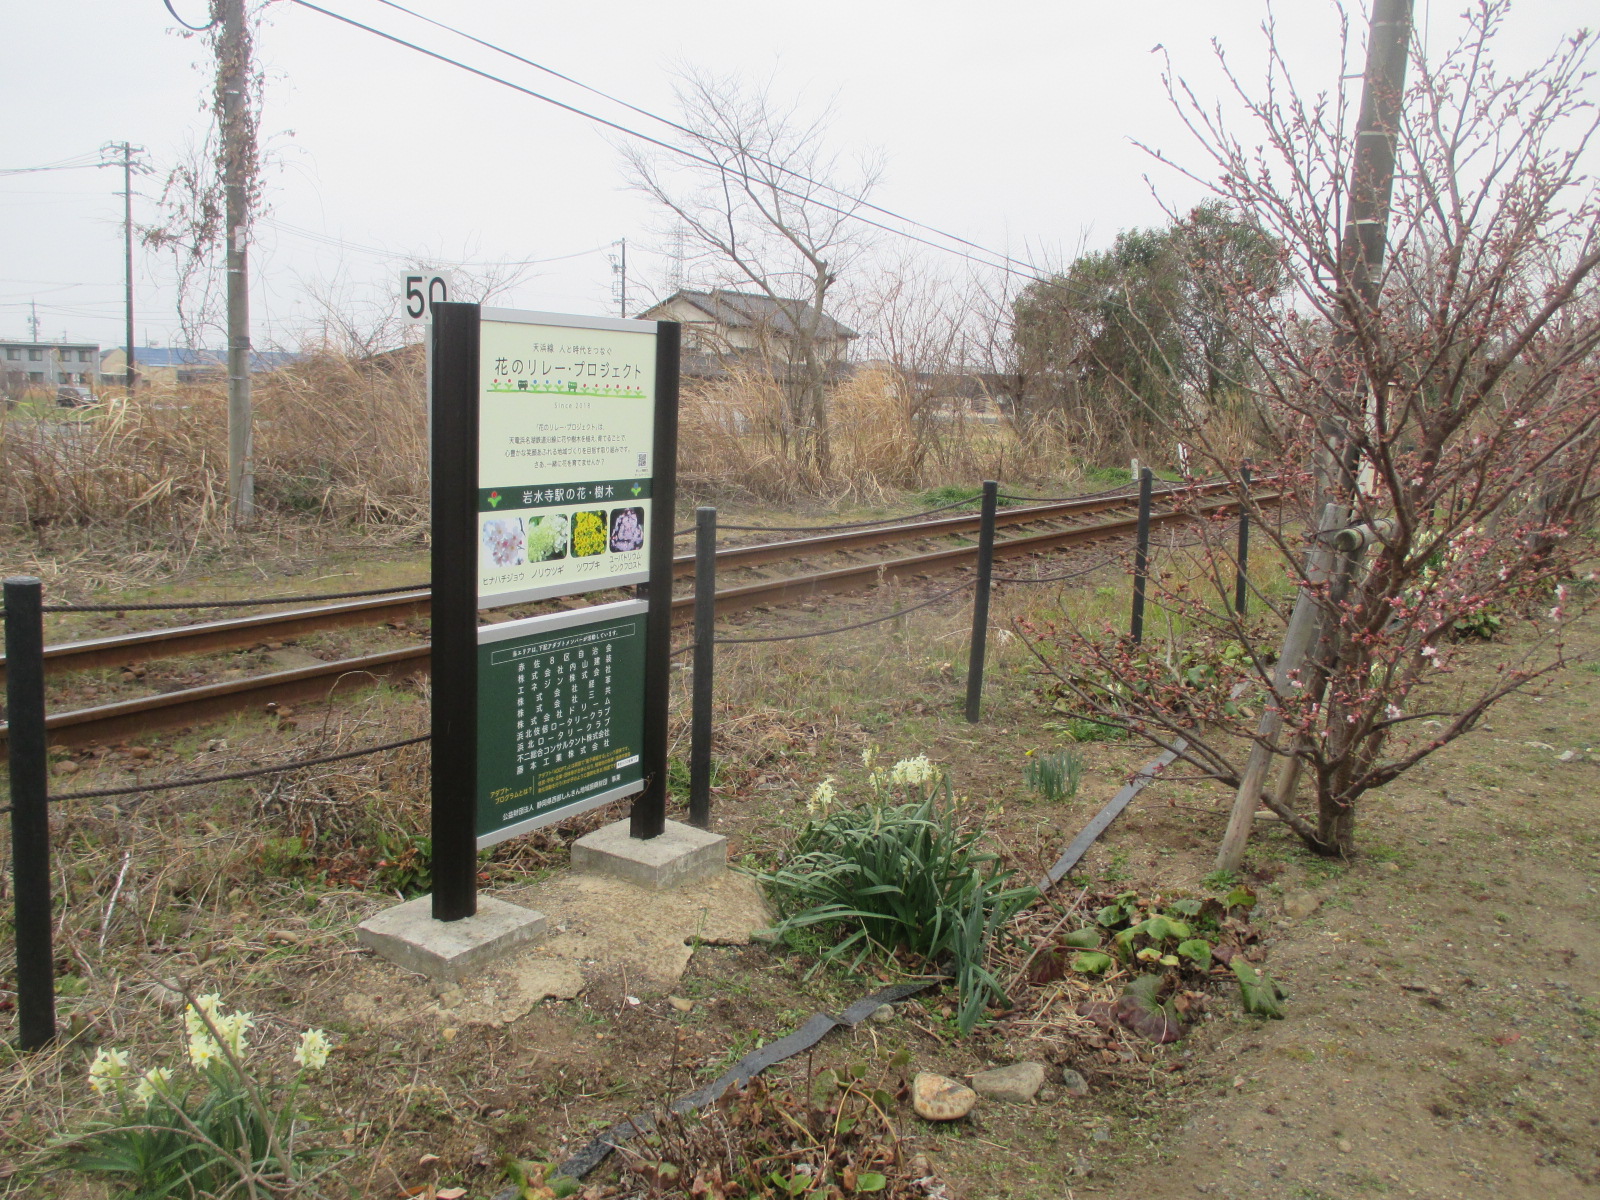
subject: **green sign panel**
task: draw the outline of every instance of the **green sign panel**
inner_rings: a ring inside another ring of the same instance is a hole
[[[479,849],[642,790],[641,749],[644,711],[645,602],[627,601],[482,627],[478,630],[477,839]]]

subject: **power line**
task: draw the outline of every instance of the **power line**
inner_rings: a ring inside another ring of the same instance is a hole
[[[351,242],[331,234],[321,233],[272,218],[262,218],[260,223],[295,237],[339,248],[363,253],[390,260],[401,259],[421,260],[420,256]],[[513,261],[487,260],[481,262],[446,259],[428,260],[466,269],[500,266],[532,266],[587,256],[607,249],[611,243],[561,255]]]
[[[679,156],[720,171],[726,169],[715,160],[695,153],[460,61],[306,0],[292,0],[297,4],[374,35],[566,111]],[[1019,270],[1006,262],[993,262],[864,216],[857,212],[834,205],[774,183],[776,191],[889,233],[993,269],[1039,282],[1046,282],[1037,272]],[[847,197],[860,207],[868,203],[856,197]]]
[[[201,26],[191,25],[180,16],[170,0],[163,0],[164,5],[176,21],[185,28],[195,32],[207,32],[216,25],[215,17],[205,25]]]
[[[417,12],[394,0],[377,0],[381,4],[538,70],[697,140],[706,141],[730,153],[745,154],[758,164],[790,176],[809,185],[822,188],[861,206],[999,259],[1008,264],[1022,260],[894,211],[789,167],[727,144],[536,61],[436,19]],[[1039,269],[1024,261],[1037,275]]]

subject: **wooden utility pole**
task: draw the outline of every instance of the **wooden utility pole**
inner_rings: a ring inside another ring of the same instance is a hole
[[[213,22],[218,25],[216,98],[221,138],[224,188],[228,342],[228,404],[229,502],[235,524],[247,524],[254,516],[254,492],[248,279],[248,249],[257,158],[255,121],[250,110],[251,44],[244,0],[213,0]]]

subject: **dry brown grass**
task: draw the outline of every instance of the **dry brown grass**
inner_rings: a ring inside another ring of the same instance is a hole
[[[201,386],[151,386],[130,401],[109,397],[101,407],[66,416],[48,408],[22,407],[0,417],[0,524],[37,530],[63,526],[130,526],[191,537],[224,524],[227,473],[226,400],[221,381]],[[330,354],[316,354],[290,367],[261,377],[254,388],[257,498],[265,514],[303,514],[354,525],[415,525],[427,519],[426,413],[420,365],[392,372]]]
[[[831,468],[821,474],[784,442],[784,392],[771,376],[755,371],[736,371],[723,381],[686,385],[681,406],[679,450],[680,484],[697,497],[777,504],[811,500],[835,500],[880,505],[897,495],[948,483],[972,485],[985,478],[1025,481],[1059,478],[1072,461],[1072,449],[1058,427],[1042,421],[1025,440],[1006,422],[990,423],[910,387],[903,377],[889,369],[862,370],[834,386],[829,396]]]

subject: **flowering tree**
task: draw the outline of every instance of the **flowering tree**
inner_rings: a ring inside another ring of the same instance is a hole
[[[1564,665],[1563,623],[1591,602],[1575,568],[1594,547],[1586,516],[1600,492],[1600,288],[1600,196],[1584,171],[1597,118],[1587,94],[1594,35],[1573,35],[1535,70],[1510,75],[1495,67],[1492,45],[1507,15],[1505,0],[1483,0],[1464,16],[1460,40],[1435,62],[1413,46],[1400,122],[1389,131],[1396,156],[1386,259],[1354,261],[1339,233],[1352,198],[1352,113],[1347,96],[1298,93],[1268,28],[1269,79],[1260,99],[1222,63],[1254,126],[1246,141],[1175,75],[1168,88],[1210,164],[1184,171],[1280,245],[1292,293],[1279,298],[1213,264],[1259,369],[1237,379],[1258,410],[1276,511],[1261,488],[1246,500],[1273,566],[1255,565],[1257,617],[1242,619],[1228,602],[1235,572],[1230,539],[1211,525],[1196,555],[1198,571],[1152,582],[1152,596],[1170,617],[1168,644],[1138,647],[1069,627],[1036,645],[1064,701],[1178,753],[1179,760],[1271,807],[1317,852],[1346,855],[1353,847],[1357,801],[1471,729],[1496,702]],[[1489,673],[1459,670],[1457,642],[1502,631],[1514,647]],[[1291,612],[1270,579],[1296,587],[1310,633],[1304,662],[1277,660]],[[1240,477],[1201,424],[1171,425],[1195,450],[1195,469]],[[1247,768],[1249,755],[1287,763],[1275,790]],[[1300,772],[1314,783],[1317,813],[1305,819],[1292,806]],[[1307,538],[1324,516],[1328,533]]]

